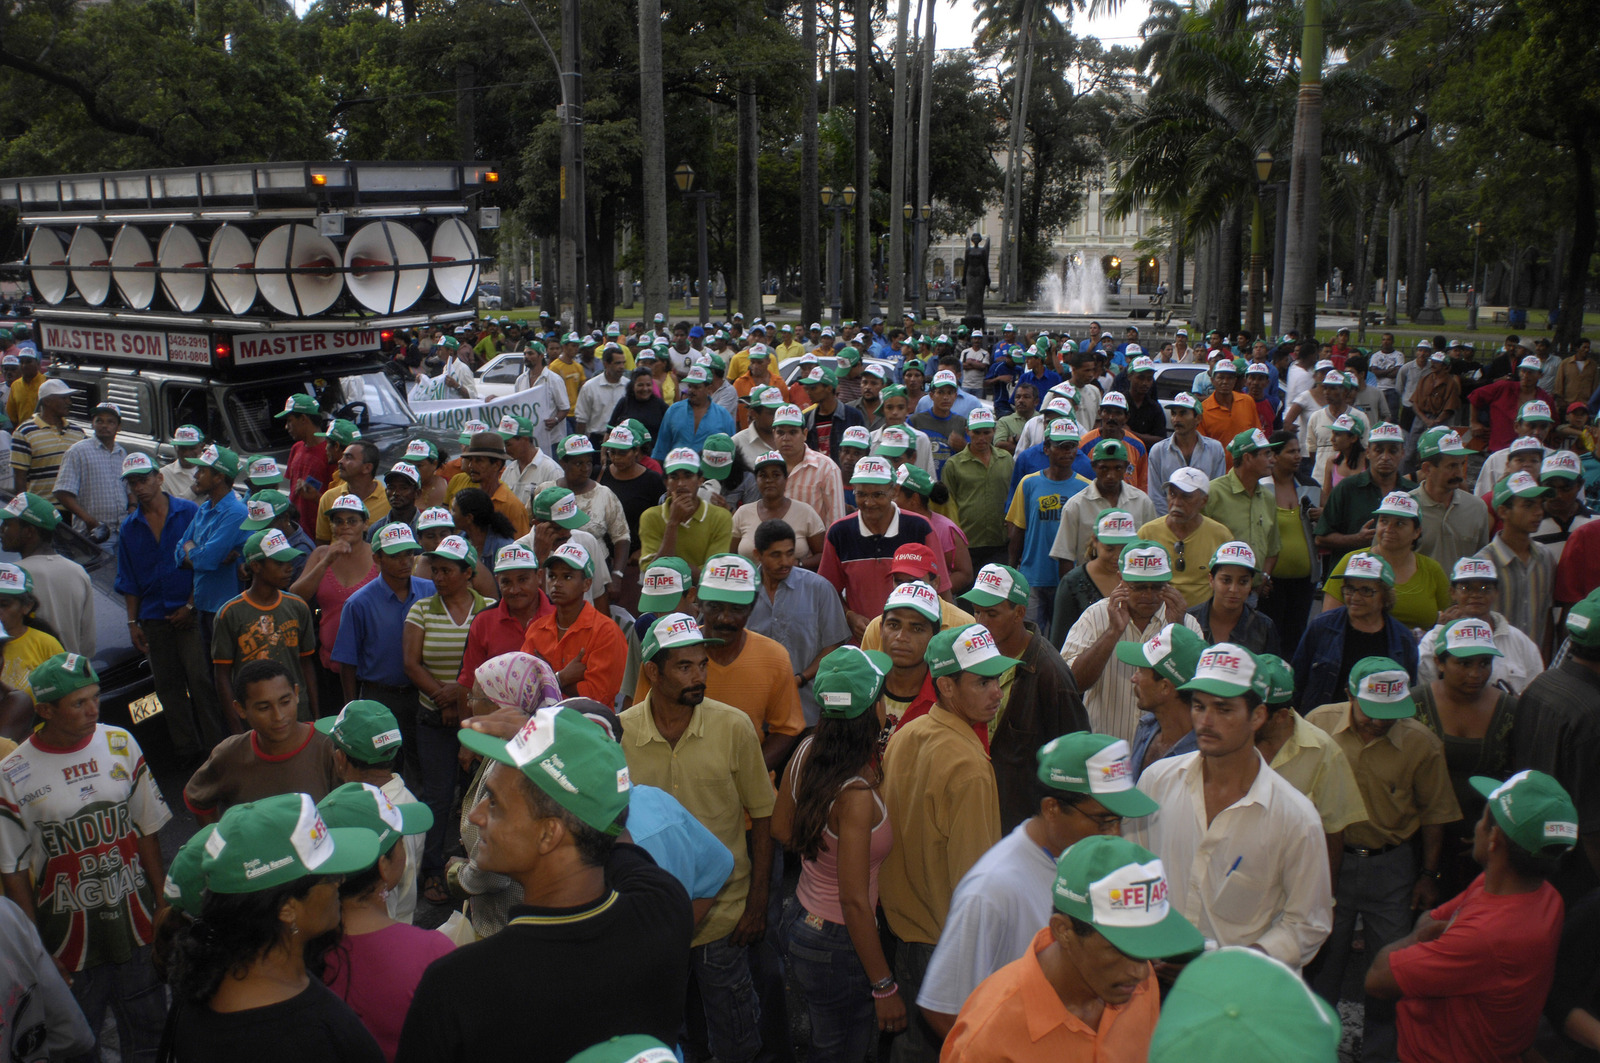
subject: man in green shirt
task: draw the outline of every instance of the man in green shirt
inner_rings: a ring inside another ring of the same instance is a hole
[[[996,430],[994,413],[986,407],[973,410],[968,419],[968,446],[945,462],[940,477],[957,507],[958,521],[967,538],[974,571],[988,564],[1004,564],[1009,540],[1004,518],[1009,500],[1014,461],[1012,455],[993,446]]]
[[[1009,453],[1014,453],[1019,438],[1027,422],[1036,416],[1039,398],[1038,389],[1033,383],[1024,381],[1014,385],[1012,392],[1012,412],[997,420],[994,437],[994,446]]]
[[[724,508],[711,505],[698,497],[702,481],[700,453],[688,447],[678,447],[669,452],[664,463],[667,486],[666,501],[644,512],[640,521],[641,564],[647,565],[656,557],[679,557],[697,573],[709,557],[730,550],[732,515]]]
[[[1411,492],[1417,488],[1415,482],[1399,474],[1404,446],[1404,431],[1395,425],[1385,422],[1372,427],[1367,448],[1368,470],[1342,479],[1332,490],[1315,530],[1317,546],[1336,556],[1372,546],[1375,530],[1375,520],[1372,515],[1387,494],[1394,491]]]
[[[1238,433],[1228,446],[1234,467],[1223,476],[1212,480],[1204,514],[1227,527],[1235,538],[1248,543],[1258,560],[1257,593],[1270,594],[1271,576],[1281,548],[1275,493],[1260,483],[1269,474],[1276,450],[1261,429],[1248,429]]]

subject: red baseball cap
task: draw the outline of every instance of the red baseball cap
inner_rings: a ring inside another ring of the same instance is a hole
[[[935,555],[932,550],[924,545],[909,544],[899,548],[891,563],[890,573],[910,576],[920,579],[926,579],[937,572]]]
[[[1587,410],[1587,405],[1581,401],[1575,401],[1570,403],[1565,412],[1570,414],[1571,413],[1580,410]]]

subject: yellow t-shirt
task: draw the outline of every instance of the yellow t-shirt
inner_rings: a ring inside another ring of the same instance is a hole
[[[1228,528],[1212,518],[1202,516],[1201,526],[1184,540],[1180,569],[1177,539],[1163,517],[1147,522],[1139,531],[1140,538],[1160,543],[1167,549],[1173,566],[1173,583],[1183,594],[1189,606],[1193,607],[1210,600],[1212,593],[1209,581],[1209,563],[1218,548],[1235,538]]]
[[[33,627],[28,627],[22,634],[3,643],[3,665],[0,669],[0,681],[9,687],[32,695],[28,677],[33,669],[55,655],[65,652],[61,643],[55,638]]]
[[[334,502],[343,494],[349,493],[345,484],[339,483],[325,490],[319,501],[317,524],[315,531],[316,540],[326,543],[332,540],[332,525],[328,515]],[[363,499],[368,511],[367,519],[369,525],[389,515],[390,508],[384,484],[380,481],[376,481],[369,495]]]
[[[31,418],[37,405],[38,392],[46,378],[43,373],[39,373],[31,383],[19,375],[12,383],[6,405],[6,413],[15,429]]]
[[[583,366],[576,361],[569,363],[560,358],[549,361],[549,368],[564,379],[568,392],[570,406],[576,406],[579,391],[587,378],[587,373]]]

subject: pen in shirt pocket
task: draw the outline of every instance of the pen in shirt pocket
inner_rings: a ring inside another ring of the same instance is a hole
[[[1226,873],[1225,878],[1230,876],[1240,865],[1242,861],[1242,855],[1237,857]]]

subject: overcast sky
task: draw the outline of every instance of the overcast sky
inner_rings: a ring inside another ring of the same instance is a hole
[[[1148,0],[1125,0],[1116,16],[1102,16],[1092,20],[1086,15],[1075,15],[1073,29],[1081,36],[1092,35],[1100,38],[1109,45],[1135,46],[1140,25],[1148,15]],[[937,45],[940,49],[969,46],[973,36],[972,27],[975,5],[968,0],[934,0],[937,4],[935,11]]]

